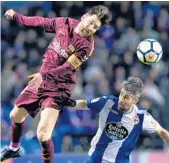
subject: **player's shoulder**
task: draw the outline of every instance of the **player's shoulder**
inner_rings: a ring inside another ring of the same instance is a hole
[[[107,100],[114,101],[114,102],[117,101],[117,97],[116,97],[113,95],[106,95],[108,96],[103,96],[100,98],[104,98],[107,102]]]
[[[110,100],[114,101],[118,98],[113,95],[103,95],[105,96],[101,96],[97,98],[94,98],[98,100],[101,99],[105,101]]]
[[[79,22],[79,20],[69,17],[64,17],[66,18],[66,22],[70,28],[74,28]]]
[[[108,95],[107,98],[111,100],[113,100],[113,101],[118,99],[116,96],[112,95]]]
[[[69,17],[67,17],[68,20],[73,23],[79,23],[79,20]]]
[[[73,27],[80,22],[76,19],[75,19],[68,17],[56,17],[55,20],[58,21],[56,22],[60,24],[61,23],[67,24],[68,26]]]
[[[138,104],[134,105],[136,106],[137,113],[140,114],[145,114],[147,111],[142,105]]]
[[[57,23],[65,22],[67,19],[67,17],[57,17],[54,19],[58,22]]]

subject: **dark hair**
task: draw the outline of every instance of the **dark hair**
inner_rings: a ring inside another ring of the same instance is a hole
[[[122,85],[123,85],[123,88],[127,91],[128,91],[133,94],[138,98],[141,96],[143,89],[144,85],[142,80],[139,78],[134,77],[130,77],[125,81],[124,81]]]
[[[111,22],[112,16],[109,9],[108,8],[108,7],[102,5],[98,5],[96,6],[95,6],[88,11],[87,13],[91,15],[96,14],[100,20],[102,25],[107,24],[109,24],[110,20]]]

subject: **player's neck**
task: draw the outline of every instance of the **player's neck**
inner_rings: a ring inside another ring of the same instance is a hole
[[[124,113],[128,114],[132,112],[133,108],[132,106],[128,111],[124,112]]]
[[[131,108],[126,111],[122,112],[125,114],[128,114],[132,112],[134,107],[134,104]]]

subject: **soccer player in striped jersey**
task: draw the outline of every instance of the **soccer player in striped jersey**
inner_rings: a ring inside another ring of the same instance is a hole
[[[15,21],[26,26],[42,27],[46,32],[55,33],[55,36],[47,48],[43,57],[41,68],[39,73],[31,75],[32,80],[28,84],[28,85],[19,96],[16,100],[14,109],[11,111],[10,116],[12,121],[11,134],[11,142],[8,149],[4,149],[1,153],[0,161],[21,156],[20,142],[25,126],[25,119],[28,115],[35,117],[38,112],[41,111],[41,118],[37,130],[37,134],[42,150],[43,163],[54,163],[53,156],[54,150],[53,143],[51,138],[54,127],[60,112],[63,108],[63,103],[56,101],[62,97],[65,98],[64,105],[71,95],[71,91],[76,83],[76,70],[92,56],[94,51],[94,45],[93,34],[103,25],[107,23],[111,20],[111,14],[108,8],[101,5],[93,7],[85,14],[81,17],[81,21],[66,17],[46,18],[37,16],[31,17],[25,16],[18,13],[11,9],[6,11],[5,16],[7,19]]]
[[[99,122],[98,129],[96,134],[93,138],[91,142],[91,147],[88,153],[89,157],[86,163],[129,163],[129,158],[132,151],[136,145],[138,139],[142,131],[146,131],[150,134],[153,133],[157,133],[169,146],[169,132],[164,129],[142,106],[138,104],[139,98],[142,93],[143,89],[143,84],[142,80],[138,78],[130,77],[127,81],[123,82],[122,88],[119,97],[117,98],[113,96],[105,96],[88,101],[86,100],[77,100],[75,101],[71,100],[69,105],[74,105],[74,109],[88,109],[99,114]]]

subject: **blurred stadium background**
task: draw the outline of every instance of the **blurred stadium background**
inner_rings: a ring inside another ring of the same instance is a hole
[[[121,82],[129,76],[141,77],[145,83],[145,87],[143,95],[140,102],[160,123],[164,127],[169,130],[169,44],[169,2],[96,2],[57,2],[12,2],[1,2],[1,71],[2,75],[1,86],[1,102],[2,106],[1,113],[1,148],[9,143],[10,122],[9,113],[13,107],[13,103],[15,99],[26,85],[28,81],[27,75],[37,72],[41,63],[42,56],[53,35],[44,33],[43,29],[37,28],[28,28],[18,25],[14,22],[6,20],[3,15],[7,9],[11,8],[20,13],[31,16],[41,16],[53,18],[59,16],[66,16],[78,18],[94,5],[103,4],[109,7],[112,12],[113,20],[110,26],[104,26],[95,36],[95,57],[86,63],[78,73],[78,83],[75,88],[73,94],[73,98],[77,99],[82,98],[88,99],[104,95],[113,94],[118,95]],[[90,146],[90,142],[97,129],[97,115],[87,111],[75,111],[65,108],[64,113],[60,117],[59,121],[56,125],[53,135],[53,139],[55,144],[56,162],[69,163],[84,162],[87,156],[87,152]],[[136,149],[133,155],[133,159],[132,163],[168,163],[169,155],[165,146],[162,141],[158,136],[154,135],[148,136],[145,132],[140,138]],[[35,119],[27,118],[27,129],[22,140],[22,147],[26,155],[23,158],[13,161],[17,163],[23,162],[28,163],[40,162],[40,147],[36,135],[36,129],[39,118],[39,115]],[[157,39],[161,44],[163,48],[163,58],[159,63],[152,66],[146,66],[139,62],[135,54],[138,43],[145,38],[150,38]]]

